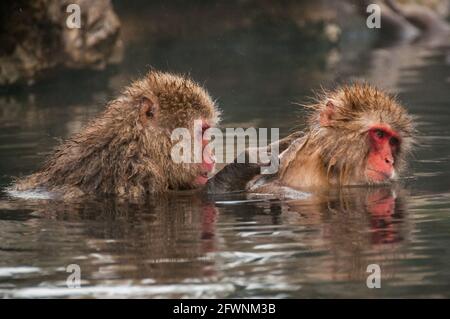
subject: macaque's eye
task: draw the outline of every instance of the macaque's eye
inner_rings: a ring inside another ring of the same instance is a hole
[[[376,129],[375,132],[376,136],[381,139],[384,138],[385,134],[385,132],[379,129]]]
[[[397,139],[399,138],[391,137],[389,141],[390,145],[393,146],[398,146],[399,144],[399,140]]]

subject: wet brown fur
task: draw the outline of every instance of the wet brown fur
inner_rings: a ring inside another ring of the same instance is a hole
[[[198,173],[198,164],[177,164],[172,161],[170,154],[172,143],[170,137],[172,130],[178,127],[189,128],[192,132],[194,120],[200,118],[206,119],[212,127],[218,122],[219,112],[208,93],[196,83],[186,77],[154,71],[147,74],[143,79],[133,82],[119,97],[108,103],[105,110],[88,124],[80,133],[76,134],[57,147],[53,153],[38,172],[17,181],[9,190],[18,191],[44,189],[65,198],[79,197],[84,195],[111,194],[127,198],[139,198],[150,193],[162,193],[172,189],[186,189],[194,187],[193,182]],[[142,103],[152,101],[155,107],[155,112],[149,119],[143,109]]]
[[[395,156],[394,167],[397,175],[404,170],[406,162],[404,157],[411,149],[414,142],[414,129],[411,116],[407,112],[393,97],[367,84],[354,84],[328,92],[323,92],[312,105],[305,105],[311,111],[308,120],[309,127],[303,137],[296,140],[280,157],[280,169],[278,174],[275,178],[275,183],[285,185],[304,190],[326,189],[333,185],[342,186],[352,185],[371,184],[364,173],[370,146],[367,132],[373,124],[386,124],[399,134],[401,141],[399,149]],[[320,118],[327,112],[327,105],[330,101],[334,107],[333,114],[324,125]],[[253,190],[265,192],[272,190],[270,184],[257,186],[253,185]]]

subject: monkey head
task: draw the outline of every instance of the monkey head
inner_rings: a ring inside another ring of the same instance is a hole
[[[154,158],[155,165],[162,168],[167,179],[169,189],[187,189],[203,185],[207,182],[207,176],[214,168],[214,156],[204,148],[208,142],[204,138],[204,133],[208,128],[216,126],[220,115],[218,110],[208,93],[200,86],[187,78],[165,73],[155,72],[150,72],[144,79],[135,83],[126,90],[125,96],[129,96],[132,102],[138,106],[138,114],[134,115],[138,118],[137,127],[141,132],[143,151],[147,151],[149,155]],[[202,156],[201,163],[176,163],[171,157],[171,149],[173,145],[171,141],[171,133],[178,128],[187,128],[193,138],[202,146]],[[195,123],[200,123],[200,131],[195,131]]]
[[[410,151],[413,143],[414,130],[411,117],[403,107],[392,97],[367,84],[354,84],[324,94],[315,105],[308,106],[313,110],[309,118],[311,130],[309,134],[310,142],[318,152],[328,179],[332,184],[348,185],[363,184],[382,184],[387,183],[395,179],[405,166],[405,154]]]
[[[147,194],[162,193],[168,191],[194,188],[206,183],[206,176],[214,167],[213,156],[206,151],[198,162],[188,163],[175,163],[171,157],[172,142],[170,133],[176,128],[187,128],[204,148],[203,130],[218,124],[219,112],[208,93],[200,86],[188,78],[171,74],[152,71],[143,78],[134,82],[106,106],[105,110],[84,127],[81,131],[68,139],[56,148],[54,152],[45,163],[41,170],[25,178],[18,180],[11,189],[19,191],[44,188],[65,198],[79,197],[88,194],[111,194],[134,199],[142,197]],[[201,132],[196,135],[193,131],[195,121],[201,122]]]

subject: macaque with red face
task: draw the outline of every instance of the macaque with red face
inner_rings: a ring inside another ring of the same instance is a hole
[[[405,165],[405,155],[412,149],[414,129],[411,118],[403,107],[390,96],[367,84],[354,84],[324,94],[312,105],[306,106],[311,112],[308,121],[309,127],[302,136],[294,140],[280,156],[280,170],[274,175],[258,175],[245,185],[246,191],[258,193],[286,194],[286,191],[298,190],[304,192],[318,192],[325,191],[333,187],[386,184],[392,182],[399,176]],[[214,179],[209,183],[214,184]]]
[[[60,145],[56,149],[39,171],[27,177],[20,179],[9,189],[10,193],[17,195],[24,191],[47,191],[52,197],[69,198],[77,198],[88,195],[102,195],[109,194],[124,198],[135,199],[142,198],[149,194],[158,194],[173,190],[181,190],[202,187],[207,181],[207,175],[214,169],[214,161],[211,154],[204,152],[201,163],[175,163],[171,157],[172,142],[170,133],[177,128],[187,128],[203,147],[208,143],[203,138],[203,133],[207,128],[216,126],[220,114],[208,93],[196,83],[186,77],[153,71],[127,87],[119,97],[108,103],[106,110],[90,122],[80,133],[76,134]],[[201,134],[194,134],[194,122],[201,122]]]

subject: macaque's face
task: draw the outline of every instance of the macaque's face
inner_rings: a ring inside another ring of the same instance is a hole
[[[187,119],[183,123],[178,123],[179,127],[169,127],[167,131],[169,133],[166,139],[170,139],[170,134],[176,129],[187,129],[189,135],[186,135],[187,140],[184,142],[189,142],[185,146],[191,153],[187,162],[181,162],[171,156],[170,163],[165,164],[167,173],[170,173],[170,187],[174,189],[188,189],[201,187],[207,183],[210,173],[214,172],[215,164],[215,159],[212,148],[209,144],[210,140],[207,133],[207,130],[216,126],[216,121],[212,118],[203,116],[199,116],[192,119]],[[166,152],[171,153],[172,148],[178,145],[181,141],[177,139],[169,144],[169,148]],[[171,167],[173,168],[171,173]]]
[[[369,151],[365,171],[365,175],[369,183],[384,183],[393,180],[396,176],[395,168],[394,163],[395,165],[396,156],[399,151],[401,141],[399,136],[395,131],[391,130],[388,125],[373,125],[368,132],[369,146]]]
[[[135,97],[139,104],[139,117],[142,127],[147,130],[143,153],[151,158],[150,164],[154,167],[155,174],[165,180],[169,189],[178,190],[195,188],[206,184],[209,173],[213,171],[215,165],[215,161],[210,149],[205,133],[209,128],[217,125],[220,113],[215,104],[207,92],[194,82],[188,79],[169,74],[152,73],[142,82],[134,85],[129,90]],[[180,154],[176,153],[180,146],[180,142],[185,143]],[[181,133],[181,139],[173,140],[171,139]],[[183,158],[173,158],[172,154],[181,155]],[[190,156],[185,157],[188,151]]]

